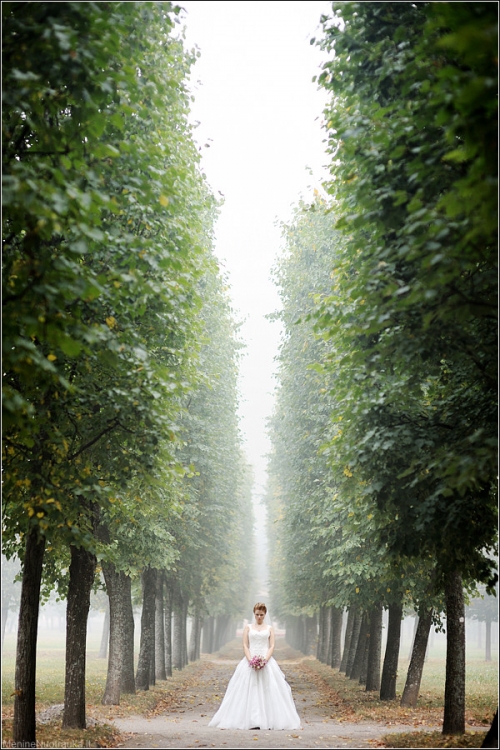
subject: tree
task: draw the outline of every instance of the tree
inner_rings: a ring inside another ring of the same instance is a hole
[[[3,112],[4,152],[4,237],[3,246],[5,542],[8,556],[25,544],[23,590],[19,629],[14,740],[34,741],[34,676],[38,595],[46,546],[55,555],[67,545],[92,557],[97,546],[93,532],[113,486],[120,485],[128,473],[148,471],[155,461],[159,433],[167,443],[175,437],[174,421],[196,325],[197,298],[194,287],[205,263],[200,229],[210,197],[197,170],[198,155],[187,121],[189,95],[183,81],[191,63],[180,42],[169,38],[176,11],[170,3],[114,3],[112,8],[96,4],[56,3],[22,6],[16,3],[3,5],[5,100]]]
[[[342,417],[342,433],[333,451],[364,484],[365,501],[386,515],[386,531],[380,536],[393,554],[419,558],[430,554],[437,562],[436,590],[445,590],[450,604],[457,593],[451,581],[484,581],[490,588],[496,577],[488,553],[496,544],[496,439],[493,426],[496,421],[496,229],[495,193],[496,161],[492,156],[497,102],[489,83],[495,80],[496,8],[486,4],[343,3],[334,18],[324,18],[322,49],[336,52],[318,79],[332,94],[332,103],[326,112],[332,167],[331,191],[342,215],[336,227],[346,233],[333,275],[333,293],[324,298],[317,329],[332,340],[331,370],[336,372],[334,419]],[[447,682],[451,690],[454,660],[463,656],[459,628],[456,643],[451,646]],[[464,720],[447,705],[446,730],[461,733]]]
[[[484,585],[479,587],[477,595],[471,599],[466,607],[466,617],[479,622],[485,622],[486,626],[485,653],[485,661],[491,662],[491,624],[498,621],[498,604],[497,600],[498,594],[498,583],[495,589],[495,596],[488,596]]]

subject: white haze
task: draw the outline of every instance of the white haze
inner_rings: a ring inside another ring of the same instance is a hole
[[[216,229],[216,253],[228,275],[237,319],[242,320],[241,335],[246,348],[241,368],[240,383],[241,398],[240,415],[245,451],[254,469],[256,498],[261,496],[266,480],[266,454],[270,448],[265,423],[272,412],[275,362],[280,336],[279,325],[266,320],[266,315],[278,309],[281,303],[269,275],[281,244],[279,222],[290,219],[292,206],[302,197],[309,199],[320,185],[326,161],[321,124],[326,97],[311,80],[319,72],[324,56],[308,39],[320,33],[320,16],[331,11],[330,2],[206,2],[188,0],[183,3],[187,46],[200,48],[201,56],[192,70],[193,118],[200,123],[195,133],[203,157],[202,166],[216,195],[223,194],[224,203]]]

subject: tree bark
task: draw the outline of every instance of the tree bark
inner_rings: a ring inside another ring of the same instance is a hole
[[[123,579],[112,563],[103,562],[102,566],[109,602],[110,622],[109,649],[106,686],[102,700],[103,705],[119,705],[121,688],[121,678],[123,655],[123,634],[124,624],[123,597],[121,591],[123,584]]]
[[[225,634],[227,627],[227,615],[216,615],[215,629],[214,648],[215,652],[219,651],[224,644],[225,640]]]
[[[90,594],[94,580],[96,563],[95,555],[81,547],[70,545],[71,561],[69,569],[69,582],[67,600],[66,623],[66,653],[64,707],[62,724],[64,728],[86,729],[86,724],[85,684],[86,672],[86,647],[88,614],[90,606]]]
[[[135,679],[134,648],[134,637],[135,625],[132,601],[132,581],[129,575],[122,571],[119,573],[120,579],[120,587],[122,622],[122,652],[120,682],[120,689],[122,694],[135,694],[136,690]]]
[[[486,629],[485,650],[485,662],[492,662],[491,651],[491,627],[492,621],[488,618],[485,622]]]
[[[157,680],[167,680],[165,661],[165,644],[164,621],[164,595],[163,576],[161,572],[158,572],[156,586],[155,611],[155,674]]]
[[[328,663],[331,668],[339,668],[341,663],[341,639],[343,614],[342,610],[335,607],[331,607],[329,639],[327,664]]]
[[[172,676],[172,589],[164,574],[163,575],[165,585],[164,590],[164,627],[165,649],[165,669],[167,678]]]
[[[499,747],[498,719],[498,708],[494,716],[492,723],[480,748],[486,748],[495,749]]]
[[[329,632],[329,623],[330,609],[323,605],[319,609],[319,628],[317,648],[316,658],[322,663],[326,663],[327,657],[328,640]]]
[[[389,614],[387,638],[382,674],[380,697],[381,700],[393,700],[396,696],[396,686],[400,646],[401,632],[401,625],[403,610],[402,602],[389,607]]]
[[[195,608],[195,612],[192,621],[188,658],[190,662],[196,661],[200,656],[200,647],[202,620],[198,608]]]
[[[346,628],[344,638],[344,644],[340,667],[338,671],[346,673],[347,660],[349,652],[353,629],[355,617],[355,612],[354,608],[348,609],[348,614]]]
[[[154,635],[155,613],[156,583],[156,570],[147,566],[144,570],[141,576],[143,595],[143,604],[141,618],[141,629],[139,657],[136,675],[136,688],[142,690],[148,690],[152,681],[152,652],[154,655]]]
[[[346,668],[345,672],[347,677],[350,677],[350,673],[353,665],[359,637],[359,633],[362,621],[362,613],[356,609],[354,615],[354,620],[347,659]]]
[[[188,597],[186,597],[183,603],[182,610],[182,667],[184,668],[188,663],[188,655],[187,632],[187,619],[189,603]]]
[[[100,648],[99,650],[98,657],[103,659],[107,658],[108,653],[109,637],[110,624],[109,605],[109,598],[106,604],[105,615],[103,625]]]
[[[382,606],[376,606],[370,613],[370,632],[367,671],[366,691],[380,691],[380,686],[381,645],[382,639],[382,623],[383,611]]]
[[[215,620],[213,616],[205,618],[203,626],[202,643],[202,653],[213,653],[214,639],[214,628]],[[293,637],[291,639],[293,642]]]
[[[315,613],[313,616],[306,616],[305,628],[306,638],[306,649],[305,653],[308,655],[312,655],[315,653],[317,645],[318,630],[317,617]]]
[[[13,741],[20,746],[37,746],[30,743],[36,743],[35,696],[36,666],[36,656],[40,590],[45,543],[45,538],[38,539],[36,527],[27,534],[24,561],[18,627],[15,678],[14,718],[13,723]]]
[[[408,661],[410,661],[412,657],[413,653],[416,636],[417,631],[419,623],[419,615],[415,614],[413,626],[413,630],[411,643],[410,648],[408,655]]]
[[[181,602],[177,601],[174,608],[173,627],[173,642],[172,646],[173,656],[172,660],[173,662],[173,669],[182,670],[183,666],[183,650],[182,627],[182,609]]]
[[[370,642],[369,633],[367,638],[366,638],[364,651],[359,679],[359,684],[365,686],[367,681],[368,663],[368,659]]]
[[[420,615],[414,641],[411,659],[401,700],[400,705],[406,707],[415,707],[417,703],[420,687],[429,633],[432,621],[433,610],[429,609]]]
[[[465,733],[465,610],[461,574],[457,571],[453,571],[447,575],[445,587],[447,643],[446,658],[446,670],[443,725],[442,733],[448,735]]]
[[[363,667],[364,657],[367,646],[369,643],[370,634],[369,629],[369,617],[367,612],[362,614],[362,618],[355,655],[352,667],[350,671],[349,678],[350,679],[359,681]]]
[[[203,626],[204,619],[200,613],[197,620],[197,630],[196,653],[196,660],[199,660],[201,657],[201,637]]]

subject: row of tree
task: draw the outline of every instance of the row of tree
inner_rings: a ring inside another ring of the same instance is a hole
[[[202,618],[233,615],[245,608],[252,559],[251,476],[241,451],[236,412],[237,327],[227,297],[226,287],[212,252],[212,234],[218,208],[203,176],[189,118],[189,71],[193,60],[175,29],[179,9],[168,2],[66,3],[3,3],[3,347],[3,472],[3,537],[5,554],[23,562],[15,679],[14,742],[36,742],[35,695],[37,623],[40,597],[55,589],[67,600],[66,667],[64,726],[85,727],[85,646],[90,593],[102,570],[110,605],[110,650],[104,703],[118,703],[121,693],[147,688],[156,675],[170,673],[173,642],[175,666],[182,667],[187,661],[186,617],[193,617],[192,659],[199,654]],[[141,645],[138,668],[134,675],[132,582],[140,578],[142,587]],[[169,630],[173,612],[174,638]]]
[[[324,117],[332,176],[325,186],[327,195],[297,208],[291,224],[283,227],[285,251],[275,273],[284,308],[279,316],[284,328],[276,409],[271,423],[272,451],[268,498],[272,560],[272,596],[281,617],[287,620],[319,612],[319,657],[331,665],[365,678],[366,690],[380,690],[381,699],[394,699],[402,614],[412,608],[420,617],[403,702],[416,702],[429,630],[446,613],[447,663],[443,733],[463,733],[465,726],[465,632],[464,591],[473,592],[478,582],[491,594],[496,580],[497,508],[497,234],[496,81],[497,7],[487,3],[341,3],[323,22],[323,37],[318,43],[329,57],[318,80],[332,95]],[[382,609],[389,612],[387,647],[380,677]],[[350,612],[342,658],[340,647],[340,621],[344,607]]]

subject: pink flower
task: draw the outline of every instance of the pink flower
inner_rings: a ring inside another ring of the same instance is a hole
[[[249,662],[249,666],[254,669],[259,670],[263,668],[266,664],[267,663],[265,659],[261,656],[254,656]]]

